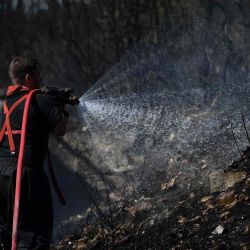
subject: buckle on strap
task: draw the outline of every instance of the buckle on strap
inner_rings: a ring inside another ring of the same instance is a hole
[[[16,156],[16,152],[15,151],[11,151],[13,152],[10,152],[11,157],[15,157]]]

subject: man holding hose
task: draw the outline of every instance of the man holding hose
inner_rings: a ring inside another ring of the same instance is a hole
[[[65,135],[68,116],[64,109],[64,104],[58,104],[52,95],[42,93],[33,95],[29,109],[27,121],[26,139],[21,180],[21,189],[18,228],[17,249],[49,249],[51,243],[53,227],[53,210],[50,186],[47,175],[44,173],[43,165],[48,149],[48,141],[50,133],[60,136]],[[11,62],[9,66],[9,73],[12,83],[8,88],[7,95],[3,106],[0,110],[0,245],[0,249],[8,250],[11,249],[11,244],[15,187],[16,174],[20,143],[23,116],[25,101],[25,97],[31,90],[40,88],[41,80],[38,61],[34,59],[20,57],[16,57]]]

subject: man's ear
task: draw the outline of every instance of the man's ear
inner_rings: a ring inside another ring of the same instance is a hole
[[[32,76],[30,74],[26,74],[25,77],[25,81],[26,83],[30,83],[32,80]]]

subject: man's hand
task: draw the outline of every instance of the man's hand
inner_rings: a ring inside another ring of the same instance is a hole
[[[56,102],[60,105],[64,105],[69,104],[73,106],[77,105],[79,104],[79,100],[76,96],[72,95],[73,91],[73,89],[67,88],[58,89],[57,87],[51,86],[46,86],[42,88],[41,89],[43,94],[53,96],[55,101]]]

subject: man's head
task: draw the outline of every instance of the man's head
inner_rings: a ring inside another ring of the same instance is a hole
[[[12,83],[16,85],[18,84],[26,86],[32,89],[40,87],[41,79],[39,68],[39,65],[37,60],[32,58],[16,57],[15,56],[10,63],[9,68],[9,73]]]

